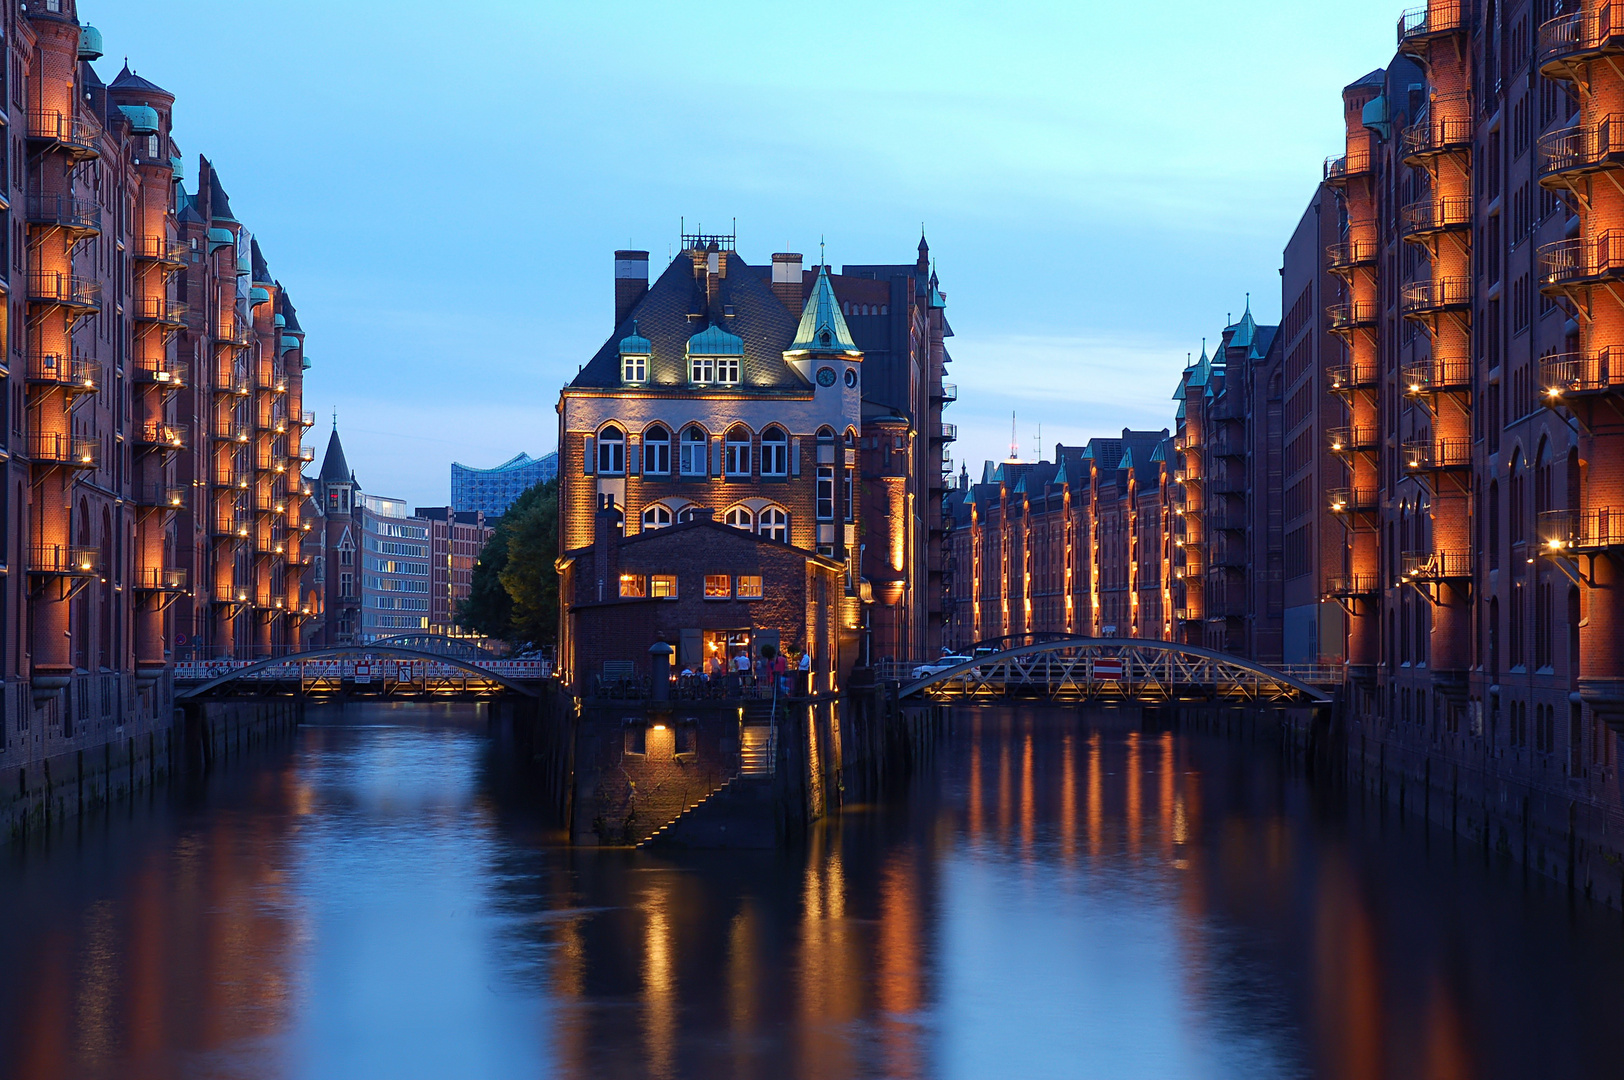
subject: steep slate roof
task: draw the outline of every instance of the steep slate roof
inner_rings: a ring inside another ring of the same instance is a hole
[[[111,84],[111,89],[125,91],[157,93],[173,99],[174,95],[148,80],[135,74],[126,63],[118,75]]]
[[[251,238],[251,281],[257,283],[269,283],[273,280],[256,238]]]
[[[297,318],[295,309],[285,290],[280,290],[280,286],[277,282],[279,288],[278,299],[278,313],[283,315],[285,320],[284,331],[291,334],[303,333]]]
[[[690,255],[683,251],[668,266],[569,385],[574,388],[621,388],[620,341],[631,333],[634,319],[639,333],[651,343],[647,387],[654,388],[688,389],[687,348],[689,339],[713,326],[742,339],[741,392],[810,392],[812,384],[782,357],[794,337],[797,321],[771,289],[769,280],[732,252],[726,253],[729,265],[708,315],[703,279],[695,275]]]
[[[833,351],[858,352],[833,290],[827,267],[820,267],[811,293],[804,308],[790,351]]]
[[[324,482],[352,482],[352,474],[347,464],[335,422],[319,474],[319,479]]]
[[[217,171],[211,165],[208,169],[210,188],[210,209],[213,219],[221,221],[236,221],[232,213],[227,196],[219,179]]]

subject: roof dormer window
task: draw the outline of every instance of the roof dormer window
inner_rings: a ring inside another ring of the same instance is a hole
[[[690,338],[687,346],[690,382],[697,385],[738,385],[741,380],[743,343],[741,337],[713,325]]]
[[[619,348],[623,383],[640,384],[647,381],[652,348],[650,340],[639,334],[637,321],[634,319],[631,333],[621,340]]]

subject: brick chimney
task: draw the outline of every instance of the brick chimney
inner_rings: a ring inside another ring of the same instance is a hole
[[[716,242],[712,241],[706,252],[706,288],[707,306],[713,312],[717,311],[720,283],[726,277],[727,269],[728,252],[721,250]]]
[[[596,600],[601,601],[613,599],[619,595],[619,541],[621,533],[621,512],[615,508],[611,496],[601,494],[594,521],[594,570],[596,585]]]
[[[803,256],[799,253],[775,253],[772,257],[772,289],[791,314],[799,315],[804,307],[803,290]]]
[[[621,325],[629,316],[635,305],[648,292],[648,252],[637,250],[617,250],[614,254],[615,294],[615,327]]]

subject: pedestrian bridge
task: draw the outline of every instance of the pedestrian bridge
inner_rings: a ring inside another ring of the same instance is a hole
[[[176,663],[174,671],[178,701],[211,696],[316,695],[357,694],[390,697],[492,697],[510,693],[535,697],[541,684],[552,675],[544,660],[467,659],[414,648],[376,644],[319,649],[253,661],[223,660]]]
[[[924,677],[905,679],[898,693],[901,699],[916,696],[942,701],[1027,697],[1063,701],[1113,701],[1153,703],[1199,701],[1244,704],[1330,704],[1328,688],[1342,681],[1339,668],[1322,666],[1277,670],[1203,647],[1144,639],[1105,639],[1072,637],[1038,641],[987,654]]]

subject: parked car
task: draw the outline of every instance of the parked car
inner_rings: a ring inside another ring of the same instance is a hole
[[[916,679],[927,678],[938,673],[971,661],[972,657],[955,654],[948,654],[940,657],[935,661],[917,666],[913,669],[912,677]]]

